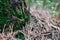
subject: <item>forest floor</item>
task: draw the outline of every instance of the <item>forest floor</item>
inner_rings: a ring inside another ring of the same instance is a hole
[[[25,37],[25,40],[60,40],[60,20],[58,20],[54,18],[52,18],[50,13],[52,12],[48,9],[44,8],[36,9],[36,7],[31,7],[30,10],[31,15],[30,16],[30,23],[28,24],[30,24],[28,28],[27,27],[23,27],[23,30],[19,30],[15,32],[12,32],[7,35],[2,34],[4,33],[0,34],[0,40],[19,40],[17,38],[13,38],[15,37],[13,36],[19,32],[23,33]],[[28,25],[27,23],[26,26]]]

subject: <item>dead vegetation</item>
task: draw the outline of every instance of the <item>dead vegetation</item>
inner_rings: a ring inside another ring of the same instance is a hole
[[[60,28],[58,24],[58,21],[52,18],[51,19],[50,11],[47,9],[42,9],[44,8],[40,9],[37,9],[33,7],[32,9],[31,7],[30,14],[31,12],[30,19],[30,25],[29,26],[31,27],[27,28],[25,27],[27,26],[23,27],[23,30],[18,30],[14,32],[11,30],[13,30],[13,26],[15,25],[11,25],[10,24],[9,29],[4,29],[3,27],[3,31],[4,32],[0,33],[0,40],[18,40],[18,38],[15,38],[15,35],[19,32],[23,34],[24,34],[25,38],[25,40],[60,40]],[[5,31],[7,30],[10,30],[10,32]],[[59,22],[59,24],[60,24],[60,23]],[[27,24],[26,23],[26,25],[27,25]],[[5,25],[4,26],[5,28]],[[7,33],[6,34],[6,32],[7,32]]]
[[[42,9],[31,8],[30,12],[31,12],[30,25],[30,29],[29,27],[28,34],[29,34],[28,37],[29,37],[28,40],[59,40],[60,36],[60,27],[58,26],[58,22],[56,22],[60,20],[58,20],[52,19],[51,14],[50,16],[50,11],[47,9],[42,8]]]

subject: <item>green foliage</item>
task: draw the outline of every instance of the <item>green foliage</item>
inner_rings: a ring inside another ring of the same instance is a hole
[[[4,26],[1,26],[1,25],[7,24],[5,25],[8,26],[11,24],[14,24],[13,31],[20,30],[21,30],[24,25],[25,27],[25,23],[29,21],[29,17],[30,18],[28,14],[30,13],[23,12],[22,5],[21,7],[22,4],[19,5],[19,10],[18,8],[19,12],[16,12],[18,11],[14,8],[9,0],[0,0],[0,23],[1,28],[0,26],[0,33],[1,32],[3,28],[2,27]],[[12,20],[11,14],[12,15],[18,18],[17,20]],[[24,40],[23,38],[22,40]],[[18,19],[19,19],[19,20],[18,21]]]
[[[12,15],[17,17],[18,18],[22,20],[22,21],[19,22],[22,23],[22,24],[26,22],[26,19],[28,22],[28,18],[29,16],[24,12],[23,11],[21,6],[20,5],[19,14],[16,10],[16,9],[13,8],[11,2],[8,0],[0,0],[0,24],[7,24],[5,25],[12,23],[10,19],[8,19],[12,16],[9,15],[12,14]]]
[[[24,34],[20,33],[16,34],[18,35],[15,35],[16,38],[20,38],[17,40],[21,40],[19,39],[23,40],[26,38],[24,38]]]

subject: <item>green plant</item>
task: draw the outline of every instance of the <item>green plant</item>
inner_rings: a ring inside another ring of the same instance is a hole
[[[8,25],[9,28],[9,25],[14,24],[13,29],[13,31],[20,30],[22,30],[22,27],[25,26],[26,22],[28,22],[30,17],[29,17],[28,13],[29,14],[28,12],[24,12],[22,6],[22,1],[20,1],[21,3],[19,5],[19,9],[14,8],[10,0],[0,0],[0,24],[1,28],[0,26],[0,31],[1,33],[3,29],[5,24],[7,25],[5,27],[7,28]],[[17,6],[17,8],[18,8],[18,7]],[[17,11],[18,10],[20,11]]]

